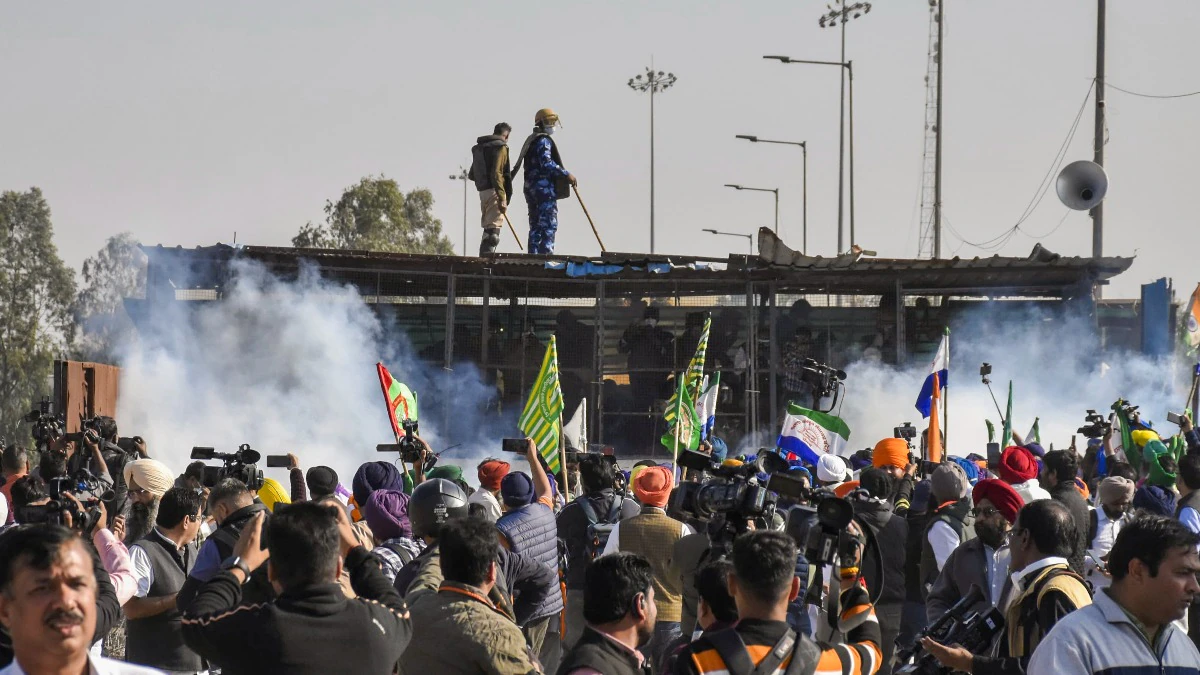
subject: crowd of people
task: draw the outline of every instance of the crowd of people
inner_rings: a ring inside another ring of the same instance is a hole
[[[0,673],[192,674],[293,673],[701,674],[890,673],[915,660],[919,672],[1014,673],[1200,673],[1200,597],[1200,436],[1185,416],[1175,437],[1162,438],[1145,424],[1130,449],[1100,438],[1081,453],[1017,441],[994,458],[953,456],[934,466],[918,461],[904,438],[889,438],[849,458],[825,454],[813,465],[794,462],[785,475],[804,489],[772,497],[773,508],[748,514],[735,508],[704,519],[672,500],[681,479],[673,468],[645,460],[623,471],[613,455],[582,453],[567,458],[567,476],[551,476],[531,439],[524,452],[528,472],[495,458],[471,467],[365,462],[347,482],[330,466],[301,467],[300,457],[289,455],[288,484],[238,471],[214,476],[201,462],[176,475],[141,442],[119,444],[114,420],[76,443],[54,438],[35,453],[13,443],[0,456],[6,525],[0,543]],[[853,509],[853,520],[836,535],[837,556],[810,559],[815,506],[835,497]],[[998,616],[987,644],[976,644],[945,627]],[[753,470],[682,475],[700,481],[763,481]],[[744,456],[721,461],[728,468],[754,461]]]

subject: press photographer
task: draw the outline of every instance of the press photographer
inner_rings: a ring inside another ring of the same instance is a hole
[[[847,635],[847,643],[823,649],[806,636],[796,634],[786,623],[788,602],[800,594],[802,581],[792,574],[798,551],[791,539],[780,532],[754,531],[740,535],[733,543],[731,556],[735,572],[729,577],[729,587],[737,607],[739,619],[736,627],[703,636],[683,650],[675,666],[676,675],[700,675],[704,673],[728,673],[732,675],[748,675],[753,672],[838,672],[856,675],[871,675],[878,669],[881,659],[879,627],[865,590],[855,583],[861,547],[849,561],[854,565],[841,568],[840,604],[845,610],[839,612],[840,625]],[[798,667],[791,663],[799,659]]]
[[[224,564],[232,560],[237,542],[243,528],[259,513],[263,513],[269,519],[270,515],[266,506],[255,501],[253,493],[237,478],[224,478],[212,488],[208,501],[209,512],[215,519],[219,527],[204,543],[198,552],[196,562],[187,578],[178,592],[178,605],[181,609],[190,603],[200,585],[207,581],[223,569]],[[274,599],[275,593],[263,567],[255,572],[242,590],[242,599],[247,605]]]
[[[1005,618],[1005,632],[995,656],[975,655],[962,648],[943,645],[926,636],[921,643],[944,667],[976,675],[996,675],[1026,672],[1031,656],[1038,645],[1062,617],[1092,602],[1089,590],[1082,578],[1070,570],[1066,556],[1070,553],[1075,536],[1075,524],[1069,509],[1054,500],[1040,500],[1024,506],[1018,514],[1009,545],[1014,583]]]

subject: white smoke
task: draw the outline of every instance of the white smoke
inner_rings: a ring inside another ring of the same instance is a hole
[[[152,455],[181,472],[193,446],[210,446],[229,453],[245,442],[265,456],[260,464],[267,476],[287,484],[285,469],[266,469],[265,455],[295,453],[305,468],[320,464],[333,467],[346,486],[362,462],[397,458],[375,452],[376,444],[394,442],[374,364],[381,360],[395,377],[410,385],[420,398],[420,433],[437,452],[457,444],[442,459],[464,466],[473,481],[475,464],[486,455],[499,454],[499,438],[516,434],[515,420],[484,413],[495,394],[472,365],[458,366],[453,372],[429,366],[416,357],[403,331],[387,327],[352,287],[323,282],[315,268],[302,269],[295,282],[283,282],[255,263],[236,262],[222,300],[213,302],[166,301],[151,309],[151,319],[139,327],[140,337],[123,348],[119,415],[122,432],[145,436]]]
[[[1008,380],[1013,382],[1013,429],[1024,437],[1038,417],[1043,447],[1066,448],[1083,421],[1087,408],[1108,416],[1112,403],[1121,397],[1140,407],[1144,419],[1152,420],[1164,438],[1178,431],[1164,419],[1167,410],[1181,412],[1185,397],[1182,371],[1169,359],[1153,359],[1119,350],[1102,353],[1093,322],[1086,317],[1035,310],[998,312],[990,303],[964,313],[952,322],[950,374],[948,378],[948,420],[941,421],[950,454],[964,456],[973,452],[984,456],[988,437],[984,419],[994,422],[997,439],[1002,435],[1002,416],[978,374],[982,362],[993,364],[992,385],[1001,413],[1006,408]],[[928,359],[917,359],[902,369],[861,361],[846,367],[848,391],[841,415],[851,429],[851,450],[872,447],[881,438],[893,436],[893,428],[907,421],[921,430],[929,425],[915,408],[916,397],[929,370]],[[1087,440],[1077,435],[1077,446],[1081,453]]]

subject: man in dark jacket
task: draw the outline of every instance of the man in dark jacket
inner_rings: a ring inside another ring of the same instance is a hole
[[[905,549],[908,533],[908,523],[903,517],[893,514],[891,499],[894,490],[892,474],[885,469],[875,467],[861,471],[859,482],[868,495],[854,500],[855,516],[870,534],[866,551],[863,556],[862,571],[870,595],[873,599],[882,637],[883,661],[879,672],[886,675],[892,671],[890,665],[896,637],[899,632],[905,597]]]
[[[1087,504],[1076,486],[1075,481],[1078,471],[1078,457],[1073,449],[1048,451],[1043,459],[1044,470],[1041,482],[1047,487],[1052,499],[1060,502],[1069,509],[1075,522],[1076,528],[1071,554],[1067,556],[1072,570],[1077,574],[1081,575],[1085,573],[1084,559],[1089,545],[1088,536],[1090,520]]]
[[[1090,593],[1082,578],[1069,570],[1065,556],[1075,538],[1074,523],[1070,513],[1063,505],[1053,500],[1038,500],[1023,507],[1018,516],[1010,546],[1012,567],[1018,580],[1005,613],[1005,634],[998,642],[997,656],[974,655],[962,648],[945,646],[926,638],[923,644],[942,664],[954,671],[982,675],[1024,674],[1035,649],[1061,618],[1081,607],[1092,604]]]
[[[183,611],[183,637],[188,646],[230,675],[282,672],[313,675],[338,672],[384,675],[392,673],[413,632],[407,607],[381,572],[377,560],[360,544],[344,511],[318,502],[306,502],[285,507],[274,514],[266,532],[269,550],[262,548],[265,513],[256,514],[241,533],[233,557],[222,566],[222,570],[201,586],[194,599]],[[261,564],[268,563],[271,580],[281,589],[277,600],[239,608],[242,585]],[[349,569],[357,599],[346,599],[336,581],[343,564]]]
[[[507,143],[512,127],[506,123],[502,122],[496,125],[492,135],[478,137],[476,145],[472,149],[472,164],[468,174],[478,190],[481,203],[483,234],[479,251],[480,257],[494,253],[499,242],[503,222],[512,193],[512,174]]]
[[[640,509],[635,500],[613,493],[614,466],[599,455],[586,455],[579,461],[579,476],[585,494],[568,504],[557,516],[557,533],[566,546],[567,564],[565,583],[567,592],[566,603],[566,633],[563,647],[569,649],[579,637],[584,627],[583,608],[586,569],[590,562],[602,552],[612,525],[619,521],[637,515]]]
[[[265,505],[254,501],[254,493],[248,490],[244,483],[234,478],[225,478],[212,489],[208,499],[208,510],[220,527],[202,545],[197,555],[196,561],[178,593],[178,605],[181,609],[190,604],[198,588],[221,570],[221,565],[232,556],[242,529],[258,512],[269,513]],[[266,576],[265,569],[255,573],[240,595],[247,605],[272,599],[275,592]]]
[[[559,573],[558,550],[558,532],[553,509],[553,497],[550,481],[544,469],[536,446],[532,439],[527,439],[526,458],[530,466],[532,476],[519,472],[510,472],[501,482],[502,507],[505,512],[496,523],[500,544],[511,552],[527,555],[551,570],[557,578]],[[552,633],[552,639],[561,640],[558,634],[549,630],[551,621],[557,622],[564,605],[561,593],[551,593],[524,628],[531,647],[548,668],[558,664],[547,663],[555,654],[554,647],[543,654],[543,645],[547,640],[547,632]]]
[[[937,578],[951,553],[961,544],[975,538],[970,493],[970,483],[962,468],[952,461],[940,464],[931,477],[932,491],[931,514],[923,537],[920,565],[921,581],[925,590],[929,588]]]
[[[928,623],[934,622],[976,585],[984,592],[984,599],[969,610],[983,612],[994,605],[999,607],[1009,585],[1007,549],[1004,548],[1005,539],[1023,504],[1019,495],[1008,483],[995,479],[978,481],[973,490],[976,536],[957,547],[946,560],[928,595],[926,607]]]
[[[649,561],[636,554],[619,552],[598,558],[586,570],[584,610],[587,625],[580,638],[563,660],[557,675],[591,675],[598,672],[607,675],[643,675],[645,658],[638,648],[645,647],[654,635],[657,618],[654,585],[654,571]]]
[[[441,528],[438,547],[445,554],[441,559],[444,578],[437,591],[412,607],[413,641],[401,658],[401,675],[472,675],[476,673],[492,673],[496,675],[523,675],[541,672],[520,629],[487,598],[498,581],[498,565],[494,553],[496,547],[494,529],[482,518],[460,517],[448,520]]]

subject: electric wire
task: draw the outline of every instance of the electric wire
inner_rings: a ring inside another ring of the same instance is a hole
[[[1135,92],[1106,82],[1106,88],[1111,88],[1129,95],[1137,97],[1153,99],[1174,99],[1183,98],[1200,95],[1200,91],[1186,92],[1188,93],[1160,95]]]

